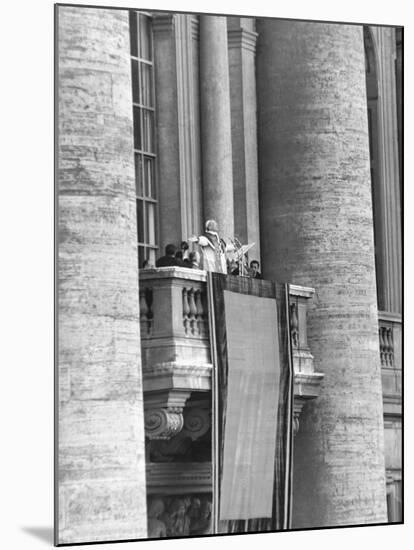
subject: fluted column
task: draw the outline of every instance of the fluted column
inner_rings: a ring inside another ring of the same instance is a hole
[[[136,217],[134,190],[134,171],[128,11],[110,10],[58,6],[58,157],[57,161],[58,225],[58,288],[57,429],[57,464],[58,496],[56,542],[61,544],[141,538],[146,536],[144,433],[141,374]]]
[[[260,238],[258,188],[257,139],[255,58],[257,34],[254,30],[254,19],[231,17],[228,21],[228,34],[232,135],[233,168],[234,184],[234,223],[235,235],[244,243],[255,243],[249,254],[250,260],[255,259],[260,260]]]
[[[224,237],[234,236],[233,182],[231,128],[229,72],[227,42],[227,24],[226,17],[219,17],[204,15],[200,17],[200,83],[201,105],[201,135],[203,202],[205,219],[214,218],[219,222],[220,232]]]
[[[155,65],[155,87],[157,111],[157,129],[158,185],[160,209],[162,213],[159,220],[159,242],[161,250],[169,243],[177,244],[194,234],[200,234],[203,226],[202,217],[200,143],[200,125],[197,101],[199,95],[197,74],[198,68],[194,60],[198,47],[194,34],[197,29],[198,21],[194,16],[170,13],[160,13],[153,16],[153,30]]]
[[[305,407],[295,442],[294,465],[293,527],[309,527],[386,522],[382,398],[378,338],[372,213],[363,36],[362,27],[293,21],[259,20],[257,52],[261,243],[264,277],[317,288],[315,302],[308,315],[309,345],[314,355],[315,370],[325,374],[320,397]]]
[[[380,244],[383,248],[381,265],[383,285],[383,307],[386,312],[401,313],[402,299],[402,253],[401,238],[402,220],[399,172],[398,132],[398,115],[396,91],[396,50],[395,27],[370,27],[375,47],[377,65],[378,85],[378,136],[379,154],[378,159],[379,167],[378,190],[380,208],[379,219]]]

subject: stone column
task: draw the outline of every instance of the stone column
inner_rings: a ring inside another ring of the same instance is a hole
[[[379,218],[380,245],[382,249],[382,263],[380,267],[382,271],[384,308],[386,312],[401,313],[402,297],[402,264],[401,227],[402,223],[399,172],[398,132],[398,115],[396,91],[396,50],[395,27],[369,27],[375,46],[378,82],[378,143],[379,149],[378,162],[379,166],[378,189],[380,213]]]
[[[234,231],[233,185],[230,102],[229,73],[227,41],[227,18],[204,15],[200,17],[200,76],[202,173],[204,219],[214,218],[218,221],[220,228],[220,233],[224,238],[233,237]]]
[[[197,31],[198,22],[195,16],[166,13],[153,16],[153,27],[155,66],[155,87],[157,111],[157,134],[158,180],[159,200],[161,215],[159,220],[160,232],[159,242],[162,255],[166,244],[171,243],[177,244],[194,234],[199,235],[203,226],[202,219],[200,141],[200,121],[196,103],[199,93],[194,63],[194,50],[198,49],[197,41],[194,37],[194,30]]]
[[[255,60],[257,34],[254,30],[254,19],[231,17],[228,21],[228,34],[231,110],[234,189],[234,223],[235,235],[244,243],[255,243],[249,254],[250,259],[256,259],[260,261],[260,240],[259,217],[258,188],[257,139]]]
[[[270,20],[258,20],[257,69],[261,242],[264,277],[316,288],[316,297],[308,317],[309,345],[314,357],[315,370],[324,373],[324,380],[319,398],[305,407],[295,442],[294,465],[293,527],[313,527],[386,522],[382,403],[376,298],[373,233],[363,36],[361,26]]]
[[[58,312],[57,381],[57,481],[58,503],[56,523],[56,543],[63,544],[130,539],[146,537],[145,465],[139,319],[136,213],[134,194],[134,171],[128,11],[110,10],[58,6],[58,66],[57,231],[58,260],[57,297]]]

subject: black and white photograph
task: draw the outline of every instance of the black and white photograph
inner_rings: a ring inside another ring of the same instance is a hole
[[[49,3],[50,87],[54,101],[47,106],[51,123],[49,196],[53,273],[49,281],[53,348],[48,362],[29,365],[45,371],[52,397],[48,398],[50,527],[38,528],[25,520],[24,535],[56,547],[110,542],[172,550],[189,540],[194,544],[287,546],[318,534],[362,532],[363,548],[376,528],[397,541],[407,521],[405,506],[407,497],[404,428],[405,287],[404,266],[404,101],[406,20],[398,12],[379,21],[355,10],[351,18],[310,16],[308,9],[291,16],[245,4],[241,7],[146,3],[124,2]],[[38,269],[35,247],[30,246],[28,277]],[[37,445],[22,437],[29,460]],[[25,94],[28,101],[36,80],[30,79]]]
[[[56,543],[192,536],[402,522],[401,417],[401,192],[402,27],[357,25],[283,19],[56,5],[57,150],[57,239],[58,289]]]

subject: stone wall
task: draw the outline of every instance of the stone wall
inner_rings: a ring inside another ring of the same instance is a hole
[[[56,526],[56,543],[66,543],[141,538],[146,536],[146,513],[144,439],[140,358],[136,216],[134,193],[134,174],[128,15],[127,11],[63,7],[57,8],[58,22],[58,129],[57,172],[58,319],[57,378],[58,387],[57,410],[57,465],[58,499]]]

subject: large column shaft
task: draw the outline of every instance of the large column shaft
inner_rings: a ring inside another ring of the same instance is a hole
[[[57,181],[58,203],[58,353],[57,376],[58,388],[57,413],[58,493],[57,544],[142,538],[146,536],[145,472],[138,294],[137,240],[134,177],[131,83],[130,69],[128,11],[110,10],[58,6],[58,160]]]
[[[198,80],[195,76],[194,50],[198,50],[197,39],[194,39],[194,30],[197,31],[198,22],[192,16],[168,13],[155,15],[153,19],[154,52],[155,56],[155,83],[157,114],[157,140],[159,205],[162,213],[159,220],[160,231],[159,242],[162,254],[166,244],[171,243],[179,244],[183,240],[194,234],[199,234],[202,229],[201,211],[202,203],[201,196],[200,127],[196,101],[198,94]]]
[[[377,57],[378,91],[378,122],[379,170],[378,187],[376,191],[379,195],[380,211],[379,227],[380,241],[377,245],[382,247],[382,263],[380,267],[382,271],[384,311],[396,313],[401,313],[402,298],[401,227],[402,223],[399,172],[398,129],[395,65],[396,51],[395,28],[391,27],[372,27],[370,30],[374,40]]]
[[[254,30],[254,20],[245,18],[231,17],[228,21],[229,31],[228,31],[232,133],[233,170],[234,184],[234,223],[235,235],[244,243],[256,243],[249,253],[250,259],[260,260],[260,239],[259,216],[258,185],[256,98],[255,58],[256,44],[256,34]]]
[[[258,37],[259,178],[260,184],[261,240],[264,276],[316,288],[315,306],[309,313],[309,343],[315,358],[315,370],[325,373],[321,396],[305,409],[295,444],[294,467],[293,527],[312,527],[381,522],[386,520],[382,402],[378,337],[373,234],[364,56],[362,27],[319,23],[260,20],[257,25]]]
[[[233,184],[232,161],[231,126],[229,75],[227,40],[227,22],[225,17],[219,17],[204,15],[200,17],[200,71],[202,162],[203,192],[204,215],[205,219],[213,218],[217,220],[223,237],[232,237],[234,232]]]

